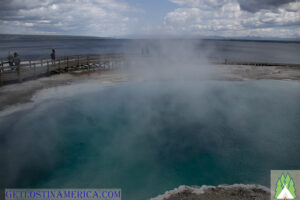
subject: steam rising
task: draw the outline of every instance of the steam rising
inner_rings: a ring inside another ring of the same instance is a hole
[[[212,50],[206,49],[200,49],[201,41],[197,40],[151,40],[149,41],[139,42],[137,50],[138,55],[127,57],[128,61],[128,65],[130,73],[134,74],[134,77],[141,77],[145,79],[153,79],[157,80],[162,79],[174,79],[178,80],[194,78],[199,79],[208,79],[210,75],[211,71],[211,67],[207,59],[208,55]]]
[[[207,62],[206,53],[195,51],[198,44],[182,42],[168,42],[140,44],[141,49],[149,48],[149,53],[138,56],[127,56],[127,67],[122,71],[131,74],[133,80],[108,87],[96,82],[75,86],[69,86],[51,89],[44,93],[43,100],[37,103],[32,108],[0,118],[0,155],[4,164],[0,165],[0,187],[65,187],[122,188],[123,199],[146,199],[181,185],[212,185],[242,183],[252,183],[268,185],[269,179],[267,175],[270,169],[281,168],[300,168],[300,162],[297,158],[300,149],[299,144],[300,113],[299,104],[300,96],[299,92],[300,86],[298,82],[266,81],[233,82],[207,80],[212,77],[212,68]]]

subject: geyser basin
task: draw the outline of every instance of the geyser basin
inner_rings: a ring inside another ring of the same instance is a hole
[[[143,199],[150,198],[181,185],[211,185],[241,183],[253,183],[269,186],[269,169],[300,169],[299,151],[300,131],[300,83],[285,81],[253,81],[243,82],[209,81],[150,81],[146,82],[130,82],[104,88],[94,83],[82,85],[80,90],[69,86],[52,90],[51,98],[46,98],[31,108],[0,118],[0,155],[3,162],[0,166],[0,187],[51,187],[58,188],[62,187],[122,188],[123,199]]]

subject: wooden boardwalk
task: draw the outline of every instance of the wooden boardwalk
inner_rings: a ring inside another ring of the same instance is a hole
[[[80,70],[81,71],[110,70],[122,67],[128,64],[123,54],[89,54],[87,55],[81,55],[58,57],[53,63],[50,59],[32,60],[22,60],[19,67],[13,66],[11,67],[7,61],[3,62],[1,60],[0,71],[0,86],[5,84],[12,83],[20,82],[54,74],[68,72],[76,71]],[[300,64],[269,63],[251,62],[232,62],[228,61],[222,62],[214,62],[212,59],[211,63],[219,65],[240,65],[263,66],[278,66],[298,68],[300,69]],[[133,58],[146,59],[143,57],[131,55]]]
[[[216,64],[234,65],[242,65],[259,66],[273,66],[290,67],[299,68],[300,66],[300,64],[296,64],[282,63],[275,63],[259,62],[247,62],[231,61],[225,61],[223,62],[213,62]]]
[[[33,79],[44,76],[48,76],[52,74],[67,72],[82,70],[92,71],[97,70],[110,70],[121,67],[124,63],[124,56],[120,54],[95,54],[91,55],[84,55],[68,56],[60,57],[56,58],[55,62],[49,59],[33,60],[22,60],[19,67],[14,66],[10,67],[8,62],[1,62],[0,69],[0,85],[10,83],[21,82],[27,80]]]

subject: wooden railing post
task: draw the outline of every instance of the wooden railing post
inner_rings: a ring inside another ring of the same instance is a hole
[[[69,71],[69,57],[67,56],[66,60],[67,58],[67,71]]]
[[[18,82],[21,82],[22,81],[21,76],[20,68],[20,64],[19,64],[16,69],[18,78]]]
[[[36,63],[34,63],[34,78],[36,78]]]
[[[3,62],[1,59],[1,63],[0,76],[0,87],[3,83],[2,77],[3,69]]]
[[[101,59],[101,58],[100,54],[97,58],[97,64],[98,64],[100,68],[102,68]]]
[[[47,59],[47,74],[49,77],[50,73],[49,61]]]
[[[88,72],[90,72],[90,65],[89,60],[89,56],[87,56],[87,62],[88,68]]]
[[[41,59],[41,69],[43,69],[43,59]]]
[[[112,68],[112,59],[113,58],[109,57],[109,70],[113,69]]]
[[[59,64],[59,72],[61,72],[61,60],[60,58],[58,62],[59,62],[58,66]]]

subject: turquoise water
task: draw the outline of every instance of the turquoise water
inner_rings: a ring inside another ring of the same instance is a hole
[[[241,183],[254,183],[269,186],[269,169],[300,169],[299,153],[300,149],[300,83],[285,81],[249,81],[243,82],[209,81],[146,81],[144,82],[130,82],[109,87],[103,87],[86,84],[79,90],[74,89],[74,94],[65,96],[64,89],[56,91],[57,98],[44,99],[33,107],[1,118],[0,123],[0,155],[3,161],[0,167],[0,188],[8,187],[97,188],[122,188],[123,199],[148,199],[183,184],[190,185],[211,185]],[[66,87],[66,92],[73,89]]]

